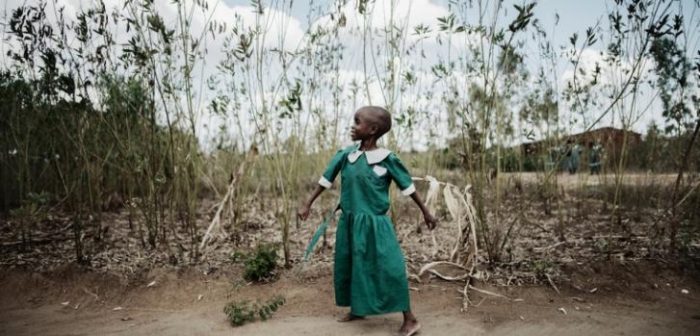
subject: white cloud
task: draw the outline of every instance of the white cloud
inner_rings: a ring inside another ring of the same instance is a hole
[[[387,105],[393,102],[394,112],[398,115],[410,109],[418,110],[424,117],[416,122],[417,133],[407,135],[408,143],[422,146],[427,130],[437,131],[439,136],[444,136],[447,122],[446,104],[439,98],[448,90],[448,84],[457,87],[460,103],[466,104],[469,96],[467,91],[472,84],[482,85],[483,78],[478,69],[468,70],[460,62],[445,79],[438,80],[431,70],[432,66],[441,63],[447,66],[448,61],[467,62],[473,57],[469,47],[487,41],[478,35],[463,33],[448,35],[439,31],[437,18],[449,16],[448,8],[429,0],[398,1],[394,0],[378,0],[370,2],[367,15],[359,14],[356,1],[348,1],[340,10],[345,18],[344,27],[339,28],[339,38],[331,37],[331,42],[343,44],[344,49],[332,55],[331,46],[317,44],[311,54],[312,62],[327,62],[323,57],[335,57],[330,63],[337,62],[339,69],[333,70],[325,63],[319,70],[297,60],[286,75],[292,81],[297,77],[318,83],[313,100],[307,87],[303,90],[304,118],[311,118],[311,110],[321,109],[326,117],[335,117],[336,107],[331,105],[335,76],[341,88],[340,125],[341,131],[349,126],[353,111],[364,104]],[[210,8],[204,11],[197,9],[192,13],[190,33],[195,37],[202,35],[208,22],[224,23],[230,28],[237,24],[249,28],[259,26],[265,37],[255,46],[261,50],[279,49],[296,50],[310,42],[303,23],[288,13],[288,7],[265,8],[265,15],[257,15],[251,6],[230,6],[223,1],[209,0]],[[261,70],[264,85],[253,84],[242,107],[230,110],[229,114],[241,113],[247,119],[253,103],[264,99],[276,104],[287,92],[270,89],[283,79],[280,62],[274,53],[266,53],[262,64],[251,62],[252,71]],[[618,66],[609,66],[605,61],[605,54],[592,48],[582,52],[579,69],[586,70],[580,78],[589,80],[597,63],[601,67],[598,87],[618,87],[630,63],[624,62]],[[200,81],[218,72],[216,66],[227,56],[223,53],[224,39],[221,35],[213,39],[205,33],[208,52],[204,61],[198,61],[194,79],[195,89],[199,90]],[[213,139],[221,125],[232,122],[237,115],[230,115],[224,118],[207,114],[205,108],[213,93],[205,87],[201,92],[202,106],[197,107],[197,131],[200,138]],[[156,9],[169,28],[176,28],[177,5],[168,0],[155,0]],[[58,7],[65,6],[67,18],[74,19],[76,12],[94,5],[97,0],[57,0]],[[567,64],[551,71],[553,79],[557,73],[559,89],[572,81],[574,68]],[[409,71],[415,78],[415,84],[401,91],[401,86],[394,87],[394,92],[386,92],[385,79],[393,77],[398,84]],[[388,46],[386,30],[393,31],[391,25],[401,28],[405,35],[400,40],[397,52]],[[336,25],[340,16],[335,12],[332,18],[327,14],[311,24],[309,31]],[[243,132],[231,131],[231,136],[244,138],[253,134],[252,122],[244,120]],[[123,24],[114,30],[119,43],[124,43],[129,36]],[[107,9],[123,10],[123,0],[105,0]],[[412,33],[417,25],[427,26],[432,30],[421,38]],[[560,106],[563,119],[569,120],[573,117],[563,102]],[[4,6],[11,8],[23,4],[25,0],[7,0]],[[527,46],[524,50],[526,62],[537,62],[527,58],[537,54],[537,50],[528,52]],[[349,89],[349,85],[354,80],[359,86],[356,96]],[[644,124],[648,115],[659,115],[653,111],[646,114],[640,114],[640,124]],[[602,111],[592,110],[588,114],[594,118]],[[49,15],[53,13],[53,1],[49,0]],[[386,69],[390,59],[394,65],[393,71]],[[604,124],[615,123],[614,118],[604,119]],[[243,79],[238,68],[237,79],[239,84]],[[525,92],[529,85],[518,85]],[[316,51],[326,53],[321,56],[313,55]],[[604,104],[606,100],[601,96],[598,103]],[[579,121],[576,127],[581,127],[586,121]],[[13,45],[3,44],[3,48],[13,48]],[[313,106],[306,106],[307,101],[314,101]],[[188,11],[192,0],[186,0]],[[559,55],[560,60],[565,59],[565,55]],[[407,52],[416,43],[416,48]],[[39,0],[25,2],[31,4]]]
[[[230,6],[222,1],[209,1],[210,7],[205,10],[192,4],[192,0],[185,0],[183,8],[191,23],[187,31],[194,39],[202,36],[201,47],[207,49],[205,61],[198,60],[193,71],[193,83],[196,91],[201,81],[218,72],[217,66],[224,58],[224,37],[220,35],[213,39],[206,31],[210,22],[224,23],[228,29],[237,26],[244,31],[256,29],[265,36],[261,44],[256,46],[265,50],[274,49],[292,50],[297,49],[305,35],[299,21],[280,8],[265,8],[264,15],[257,15],[252,6]],[[98,2],[93,0],[48,0],[46,10],[47,18],[50,23],[57,23],[58,8],[64,8],[64,17],[67,22],[74,22],[79,12],[97,6]],[[197,116],[202,116],[197,122],[197,133],[202,134],[210,133],[220,126],[221,121],[204,113],[207,103],[213,93],[205,89],[195,94],[201,95],[203,105],[195,107]],[[178,4],[164,0],[155,0],[154,5],[155,12],[162,17],[167,29],[179,31],[178,20]],[[116,41],[113,57],[119,57],[122,47],[135,32],[133,28],[127,33],[124,21],[117,23],[113,22],[110,16],[111,31]],[[3,21],[8,22],[13,10],[20,6],[35,6],[39,1],[7,0],[2,8],[5,12]],[[116,11],[126,16],[131,16],[122,0],[105,0],[105,8],[109,14]],[[16,49],[20,46],[12,40],[3,43],[3,48]],[[69,45],[77,43],[71,29],[67,30]],[[278,75],[270,73],[279,66],[272,63],[266,74],[271,78]],[[7,65],[5,57],[6,50],[3,50],[3,62]],[[186,101],[183,96],[179,105]],[[138,2],[134,2],[132,6],[138,6]],[[208,130],[204,129],[204,124],[208,125]],[[174,73],[175,77],[183,74]],[[197,102],[199,97],[194,97]]]
[[[338,29],[339,37],[349,54],[345,56],[343,66],[349,69],[362,69],[366,66],[363,62],[372,63],[367,66],[374,72],[376,57],[383,61],[388,57],[396,57],[392,53],[399,52],[402,58],[409,58],[414,62],[424,59],[431,61],[445,59],[449,56],[452,61],[468,53],[468,47],[479,42],[480,38],[475,34],[461,33],[447,34],[439,30],[437,18],[446,17],[450,14],[447,8],[426,0],[403,1],[377,0],[369,4],[365,14],[359,13],[356,2],[349,1],[337,12],[323,16],[311,24],[310,31],[316,31],[322,28],[327,29],[335,27],[343,16],[344,24]],[[429,32],[419,35],[415,34],[415,28],[419,25],[428,27]],[[398,63],[407,66],[408,62]],[[379,64],[380,71],[384,64]],[[394,43],[394,48],[389,46]],[[409,52],[409,57],[404,57]]]
[[[617,127],[623,127],[623,123],[634,130],[640,132],[644,132],[647,126],[658,117],[660,109],[658,98],[654,93],[654,89],[648,85],[646,81],[655,79],[655,75],[649,71],[653,68],[653,60],[647,57],[642,58],[640,63],[635,67],[633,60],[623,59],[616,63],[608,62],[607,52],[589,48],[581,52],[578,65],[575,70],[573,65],[569,64],[560,77],[560,87],[565,89],[568,85],[580,87],[590,83],[594,76],[594,69],[599,68],[599,74],[596,79],[597,83],[589,90],[594,96],[594,103],[589,104],[589,110],[576,113],[572,112],[567,104],[560,104],[560,110],[563,122],[568,124],[569,129],[573,132],[580,131],[589,127],[601,116],[600,122],[593,127],[595,128],[610,125]],[[633,89],[629,86],[625,87],[633,71],[635,76],[640,78],[638,90],[634,95],[624,94],[606,114],[607,109],[615,100],[610,96],[617,96],[623,89],[629,92]],[[574,71],[578,73],[574,83]]]

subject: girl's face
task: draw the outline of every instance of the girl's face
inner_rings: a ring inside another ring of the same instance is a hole
[[[353,141],[361,140],[365,140],[370,138],[374,136],[377,132],[377,126],[373,124],[367,110],[360,110],[355,113],[353,126],[351,128],[351,137]]]

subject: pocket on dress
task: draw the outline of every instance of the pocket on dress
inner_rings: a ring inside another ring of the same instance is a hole
[[[372,169],[375,174],[379,177],[383,177],[387,173],[387,169],[381,166],[377,165],[374,165]]]

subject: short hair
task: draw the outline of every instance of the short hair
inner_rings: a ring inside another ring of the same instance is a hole
[[[378,106],[366,106],[361,108],[370,112],[372,116],[373,120],[378,126],[378,138],[390,131],[392,124],[392,120],[391,115],[385,108]]]

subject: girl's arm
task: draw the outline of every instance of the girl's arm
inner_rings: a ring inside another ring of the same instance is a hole
[[[326,189],[331,187],[333,181],[343,167],[343,163],[347,157],[347,150],[339,150],[331,160],[328,166],[318,182],[316,188],[312,193],[308,200],[299,207],[297,214],[298,218],[305,221],[309,215],[311,206],[317,197]]]
[[[315,199],[326,189],[320,185],[317,185],[316,189],[313,192],[308,200],[303,204],[301,206],[298,210],[297,214],[299,219],[304,220],[308,218],[310,211],[310,209]]]
[[[411,175],[403,164],[395,154],[391,153],[384,162],[384,166],[390,173],[392,178],[400,189],[403,195],[410,196],[420,209],[422,211],[427,227],[432,231],[436,226],[437,222],[425,205],[419,195],[415,190]]]
[[[436,227],[437,221],[430,213],[417,192],[413,192],[410,196],[413,200],[418,206],[422,212],[427,226],[430,230],[432,230]]]

